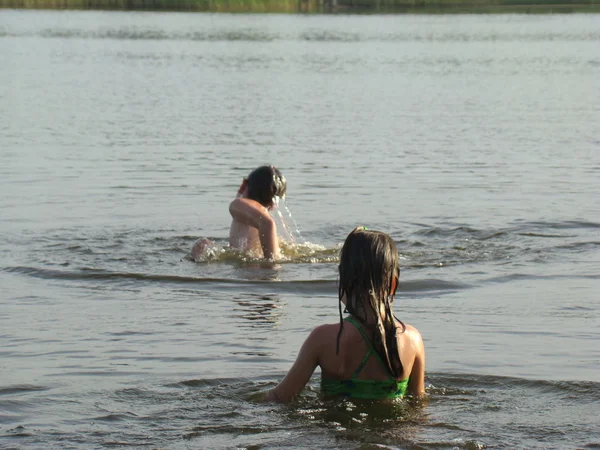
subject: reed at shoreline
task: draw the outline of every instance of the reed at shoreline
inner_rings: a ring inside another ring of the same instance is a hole
[[[0,0],[0,7],[20,9],[90,9],[113,10],[186,11],[209,12],[269,12],[294,13],[298,11],[298,0],[292,0]]]
[[[414,13],[451,13],[455,12],[466,13],[523,12],[529,13],[566,12],[600,12],[600,0],[0,0],[0,8],[29,9],[128,10],[153,11],[185,11],[243,13],[247,12],[260,13]]]

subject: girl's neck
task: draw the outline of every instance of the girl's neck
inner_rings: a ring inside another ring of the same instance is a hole
[[[377,321],[373,313],[367,310],[365,312],[365,317],[362,317],[356,314],[349,313],[353,317],[366,327],[370,329],[375,327],[377,322]]]
[[[371,309],[370,307],[365,305],[366,300],[362,303],[365,307],[360,311],[357,307],[355,312],[359,312],[364,312],[364,317],[359,316],[358,314],[349,313],[354,317],[366,327],[370,329],[374,329],[378,321],[375,313]],[[379,311],[383,314],[386,312]],[[353,303],[357,305],[357,302]]]

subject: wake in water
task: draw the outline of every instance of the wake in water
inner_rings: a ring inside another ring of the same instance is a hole
[[[277,263],[329,263],[338,261],[339,248],[331,248],[329,249],[324,246],[306,241],[301,243],[291,242],[281,240],[280,244],[281,258],[277,260]],[[212,241],[204,248],[203,252],[195,257],[191,254],[187,255],[187,259],[198,263],[221,262],[258,262],[265,261],[261,254],[257,254],[251,251],[245,251],[230,247],[227,241]]]
[[[196,448],[214,447],[217,442],[228,448],[233,441],[238,447],[255,448],[274,447],[297,448],[450,448],[471,449],[494,448],[598,448],[594,438],[598,427],[593,403],[598,401],[598,382],[553,382],[463,373],[459,374],[432,372],[428,374],[427,390],[428,400],[423,403],[400,400],[387,403],[381,402],[323,398],[320,393],[318,376],[314,376],[293,405],[276,405],[260,403],[261,394],[274,385],[270,377],[189,379],[169,384],[143,386],[104,392],[94,398],[96,409],[103,408],[94,419],[99,432],[89,436],[93,443],[104,444],[112,441],[146,443],[145,425],[152,424],[154,443],[173,447],[173,432],[183,433],[184,443],[173,448],[188,448],[190,444]],[[57,436],[44,429],[21,438],[24,443],[33,444],[45,439],[53,443]],[[512,411],[517,408],[521,411],[520,426],[515,427]],[[68,442],[78,437],[67,430],[60,437]],[[564,425],[565,416],[576,422],[578,426]],[[43,399],[46,394],[41,391],[29,393]],[[549,401],[557,410],[546,410]],[[50,407],[42,403],[43,413]],[[172,426],[176,417],[177,428]]]

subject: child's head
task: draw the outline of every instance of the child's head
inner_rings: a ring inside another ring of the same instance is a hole
[[[273,166],[261,166],[251,172],[247,179],[247,197],[256,201],[268,208],[272,206],[275,197],[285,198],[286,188],[286,180],[278,169]]]
[[[396,245],[389,235],[382,232],[368,230],[364,227],[358,227],[349,234],[345,241],[340,254],[339,273],[339,285],[338,289],[341,315],[341,302],[345,303],[348,312],[359,319],[365,324],[372,325],[375,333],[374,345],[383,360],[387,362],[390,372],[394,375],[398,375],[402,371],[396,339],[396,320],[392,311],[392,305],[398,282],[400,272],[398,251]]]
[[[341,250],[339,268],[339,292],[340,300],[344,297],[348,311],[358,317],[366,318],[365,313],[371,306],[376,314],[380,307],[387,301],[391,302],[395,293],[399,270],[398,253],[396,245],[389,235],[381,232],[368,230],[364,227],[358,227],[348,235]]]

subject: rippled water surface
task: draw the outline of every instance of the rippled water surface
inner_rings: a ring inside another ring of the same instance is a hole
[[[0,10],[0,384],[0,448],[467,448],[600,448],[600,304],[600,80],[600,15],[332,16],[236,15],[20,11]],[[256,400],[286,374],[308,332],[318,324],[337,321],[336,268],[339,245],[356,224],[386,231],[397,241],[401,254],[401,283],[395,309],[400,318],[421,330],[427,351],[427,402],[384,404],[321,400],[317,372],[299,399],[291,405],[262,404]],[[277,164],[288,180],[288,202],[305,244],[285,247],[283,262],[272,266],[225,249],[230,219],[227,207],[244,175],[263,163]],[[215,240],[215,256],[195,263],[187,255],[198,236]]]

